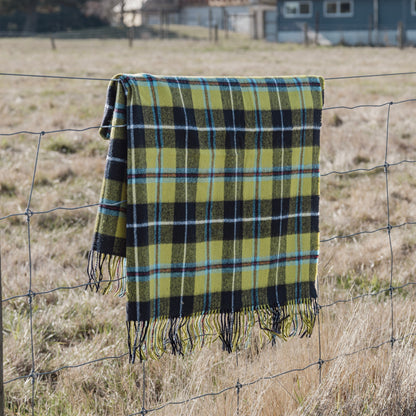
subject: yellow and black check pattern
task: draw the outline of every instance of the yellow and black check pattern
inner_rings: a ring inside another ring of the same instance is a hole
[[[256,320],[273,335],[287,336],[294,332],[311,333],[314,319],[315,280],[317,271],[319,224],[319,142],[323,96],[323,79],[319,77],[233,78],[162,77],[142,74],[118,76],[110,83],[101,135],[110,142],[90,264],[90,277],[98,283],[102,275],[103,265],[108,259],[110,278],[123,277],[128,298],[127,317],[133,359],[136,351],[141,358],[158,356],[166,350],[182,353],[201,343],[205,333],[215,331],[230,351],[240,346],[250,325]]]

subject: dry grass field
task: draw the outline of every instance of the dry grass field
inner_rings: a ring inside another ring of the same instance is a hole
[[[416,411],[416,302],[413,284],[393,292],[393,330],[397,341],[391,349],[392,312],[389,291],[321,309],[319,325],[310,339],[295,338],[272,346],[255,339],[250,347],[236,355],[225,354],[216,344],[184,358],[169,356],[146,364],[146,409],[235,386],[238,380],[243,384],[239,396],[239,415],[414,415]],[[30,217],[32,263],[33,323],[35,373],[47,373],[36,378],[33,404],[35,415],[138,415],[142,408],[142,364],[129,365],[127,356],[73,368],[59,368],[126,353],[124,299],[92,293],[81,288],[38,294],[59,287],[81,285],[86,282],[86,255],[90,246],[96,209],[60,210]],[[119,72],[191,75],[276,75],[317,74],[329,78],[354,75],[415,71],[415,49],[325,47],[272,44],[234,36],[215,45],[205,40],[137,40],[131,49],[126,40],[56,40],[57,50],[52,50],[48,39],[0,39],[0,72],[107,78]],[[321,173],[384,165],[386,146],[386,121],[388,106],[359,108],[352,110],[330,107],[378,104],[416,98],[416,75],[326,81],[321,148]],[[99,126],[102,116],[107,85],[106,81],[17,77],[0,75],[0,133],[51,131]],[[31,211],[45,211],[58,207],[75,207],[98,202],[107,146],[94,129],[78,132],[56,132],[43,135],[31,202]],[[321,305],[389,288],[392,267],[388,233],[384,230],[320,244],[319,301]],[[321,178],[321,239],[387,227],[386,177],[383,168]],[[0,217],[25,212],[30,192],[38,135],[24,133],[11,136],[0,136]],[[3,299],[29,292],[29,266],[26,216],[15,216],[0,220]],[[4,380],[29,375],[32,369],[28,296],[3,302]],[[388,169],[390,224],[397,225],[416,221],[416,163],[403,163]],[[390,106],[388,163],[416,159],[416,101]],[[407,225],[391,230],[393,254],[393,287],[416,282],[416,225]],[[154,411],[154,415],[237,415],[236,388],[225,392]],[[5,384],[6,415],[32,415],[32,378],[24,378]],[[319,384],[319,333],[322,360],[322,380]],[[268,377],[297,368],[310,367],[273,378]]]

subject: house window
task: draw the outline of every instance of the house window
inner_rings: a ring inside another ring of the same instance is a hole
[[[411,13],[412,15],[416,15],[416,0],[411,0]]]
[[[329,17],[353,17],[353,0],[337,0],[335,1],[324,1],[324,16]],[[411,0],[415,2],[416,0]]]
[[[283,5],[283,14],[285,18],[308,17],[312,17],[312,1],[285,1]]]

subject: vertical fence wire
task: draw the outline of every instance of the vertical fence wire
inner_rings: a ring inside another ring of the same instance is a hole
[[[32,178],[26,211],[25,210],[27,228],[28,256],[29,280],[28,298],[29,304],[29,313],[30,335],[31,361],[31,373],[30,373],[32,389],[32,397],[31,404],[32,416],[35,416],[35,386],[36,380],[35,353],[34,348],[33,325],[33,301],[36,294],[32,291],[33,275],[32,253],[31,244],[31,232],[30,221],[33,214],[31,210],[31,203],[35,181],[35,177],[36,173],[42,136],[45,134],[42,131],[39,135],[36,152]]]
[[[384,165],[366,169],[354,169],[343,172],[334,171],[320,176],[326,176],[332,174],[344,174],[359,171],[368,171],[384,166],[385,181],[387,226],[374,230],[361,231],[350,235],[340,235],[321,240],[322,243],[338,239],[350,238],[357,235],[368,234],[385,230],[387,231],[390,254],[390,283],[388,288],[346,299],[339,300],[326,305],[317,305],[318,347],[318,360],[300,368],[295,368],[269,376],[264,376],[248,382],[242,383],[238,374],[236,385],[223,388],[217,392],[210,392],[202,394],[179,401],[171,402],[150,409],[146,408],[146,361],[142,362],[142,406],[141,411],[133,415],[143,415],[160,410],[168,406],[180,405],[209,396],[214,397],[232,389],[236,389],[236,415],[240,416],[240,394],[242,387],[248,387],[265,380],[271,380],[292,373],[305,371],[315,365],[318,367],[319,383],[322,383],[322,368],[325,363],[333,362],[341,357],[352,356],[371,349],[376,349],[390,342],[392,349],[396,342],[403,341],[416,334],[410,333],[395,339],[394,300],[394,292],[409,285],[416,285],[416,282],[411,282],[395,287],[393,278],[394,274],[394,254],[391,233],[393,229],[408,225],[416,225],[416,222],[409,221],[405,223],[396,225],[391,225],[390,210],[389,171],[390,166],[408,163],[416,164],[416,160],[405,160],[390,164],[388,160],[389,152],[389,140],[390,112],[392,105],[416,101],[416,99],[411,99],[398,102],[391,102],[380,105],[360,105],[352,107],[339,106],[327,109],[342,108],[352,109],[360,107],[379,107],[387,105]],[[324,360],[322,355],[321,324],[320,312],[324,309],[340,303],[350,302],[368,296],[373,296],[389,292],[390,316],[390,339],[385,341],[333,357]],[[21,379],[31,379],[31,399],[30,404],[32,416],[35,416],[36,383],[40,376],[105,360],[116,360],[128,356],[128,352],[114,357],[105,357],[71,366],[64,366],[55,370],[36,373],[36,359],[33,326],[34,300],[36,296],[64,289],[68,290],[85,286],[85,284],[78,285],[71,287],[60,287],[47,291],[36,293],[32,291],[33,285],[32,244],[31,231],[31,217],[36,213],[31,210],[31,203],[42,137],[46,134],[43,130],[41,133],[25,132],[31,134],[38,134],[38,140],[29,195],[26,209],[24,213],[13,213],[0,218],[2,220],[14,216],[24,215],[26,218],[28,253],[29,288],[26,294],[14,296],[7,299],[2,299],[2,304],[12,299],[23,297],[28,297],[29,307],[30,347],[31,363],[31,373],[25,376],[20,376],[2,383],[0,393],[2,393],[3,385]],[[401,73],[399,74],[382,74],[346,77],[327,78],[327,80],[346,79],[377,76],[406,75],[415,73]],[[58,78],[104,80],[99,78],[59,77]],[[59,209],[69,209],[62,207],[58,207],[51,210],[37,213],[42,214]],[[239,374],[238,352],[236,352],[236,369]],[[0,134],[0,136],[8,136],[23,133],[22,132]],[[96,204],[70,208],[77,209],[96,205]],[[0,264],[0,299],[1,295],[1,262]],[[4,75],[33,76],[20,74],[0,74]],[[64,129],[55,132],[72,130],[77,131],[81,129]],[[80,130],[94,129],[98,127],[88,127]],[[56,78],[53,76],[45,76],[45,78]]]
[[[393,282],[394,260],[394,255],[392,243],[392,238],[391,234],[392,228],[390,218],[390,204],[389,181],[389,165],[388,161],[389,139],[390,113],[393,102],[390,102],[388,106],[386,121],[386,142],[385,147],[384,170],[385,175],[386,197],[387,228],[388,239],[390,254],[390,273],[389,271],[390,281],[389,289],[390,307],[391,331],[391,347],[393,348],[395,342],[394,333],[394,312],[393,289]]]
[[[145,415],[147,412],[145,405],[146,399],[146,361],[143,360],[142,363],[142,404],[141,415]]]
[[[0,416],[4,416],[4,383],[3,385],[4,380],[3,371],[3,316],[2,312],[3,306],[1,301],[0,304]],[[0,302],[2,298],[2,281],[1,258],[1,239],[0,242]]]
[[[236,367],[238,375],[236,385],[236,415],[239,416],[240,414],[240,392],[241,386],[239,376],[239,366],[238,355],[238,351],[237,349],[235,353],[236,361]]]
[[[319,355],[318,359],[319,383],[320,385],[322,382],[322,368],[323,364],[322,355],[321,336],[321,327],[320,312],[320,308],[318,304],[317,314],[318,334],[318,351]]]

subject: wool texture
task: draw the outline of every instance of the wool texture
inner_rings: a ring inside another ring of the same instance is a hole
[[[122,74],[117,76],[110,82],[100,135],[110,141],[89,266],[90,286],[127,295],[127,316],[128,338],[131,361],[159,357],[167,351],[183,355],[219,337],[228,352],[247,346],[255,322],[269,338],[310,335],[315,321],[317,292],[315,287],[319,246],[319,149],[324,80],[318,76],[209,78]]]

